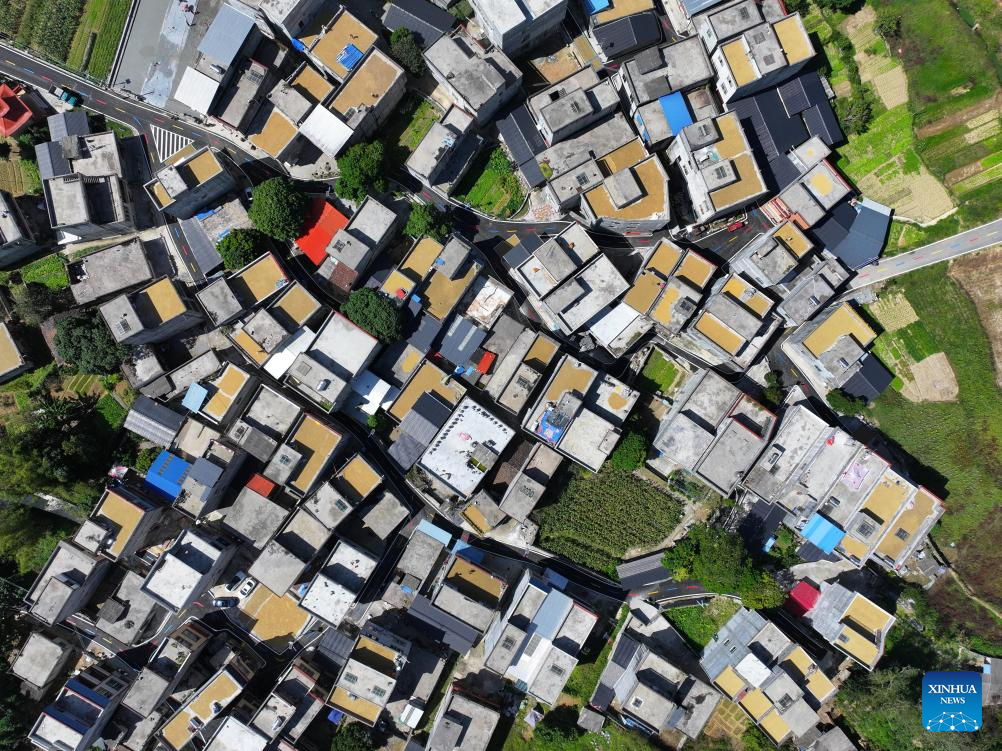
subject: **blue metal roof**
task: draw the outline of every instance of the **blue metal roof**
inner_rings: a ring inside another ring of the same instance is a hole
[[[845,536],[845,532],[817,512],[809,520],[802,533],[803,537],[827,554],[832,552]]]
[[[337,56],[337,61],[348,70],[352,70],[362,58],[364,54],[360,49],[353,44],[348,44]]]
[[[232,64],[247,38],[256,24],[254,18],[229,5],[224,4],[220,8],[198,47],[198,51],[202,53],[215,62],[224,66]]]
[[[182,406],[191,411],[196,412],[200,410],[208,395],[207,388],[197,382],[193,382],[189,387],[182,401]]]
[[[583,3],[588,14],[591,15],[595,14],[610,7],[611,3],[610,0],[583,0]]]
[[[477,564],[482,563],[484,556],[484,551],[474,547],[460,539],[457,539],[453,547],[453,552],[457,555],[472,563]]]
[[[453,536],[445,530],[435,525],[429,521],[423,518],[418,524],[415,531],[420,531],[432,538],[440,542],[444,546],[448,546]]]
[[[540,606],[532,620],[535,627],[534,632],[545,638],[552,640],[564,622],[574,602],[569,597],[558,590],[551,589]]]
[[[189,470],[191,465],[179,457],[164,449],[152,464],[146,475],[145,481],[146,485],[161,492],[171,499],[176,499],[181,491],[183,482]]]
[[[681,92],[676,92],[658,98],[664,113],[673,134],[679,134],[681,130],[694,122],[686,101]]]

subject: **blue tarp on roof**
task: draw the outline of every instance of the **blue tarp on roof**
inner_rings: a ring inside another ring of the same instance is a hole
[[[193,382],[189,387],[182,401],[182,406],[191,411],[196,412],[200,410],[208,395],[207,389],[198,382]]]
[[[817,512],[812,515],[802,533],[803,537],[827,554],[832,552],[845,536],[845,532]]]
[[[337,58],[338,62],[348,70],[352,70],[363,57],[363,52],[353,44],[348,44],[339,54]]]
[[[589,15],[593,15],[611,6],[611,0],[584,0],[584,6]]]
[[[145,484],[161,492],[171,499],[176,499],[181,491],[183,482],[191,465],[182,459],[168,451],[164,450],[159,455],[151,466],[146,475]]]
[[[685,99],[681,92],[675,92],[659,98],[659,102],[664,112],[672,133],[672,134],[679,134],[683,128],[694,123]]]
[[[553,424],[550,420],[551,415],[555,410],[548,410],[543,414],[536,432],[540,436],[546,441],[552,445],[556,445],[560,440],[563,433],[566,428],[566,424],[560,425]]]

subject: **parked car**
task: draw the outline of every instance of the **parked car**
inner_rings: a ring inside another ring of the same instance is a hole
[[[742,220],[738,220],[728,225],[725,229],[729,232],[733,232],[746,226],[746,222]]]
[[[226,597],[222,598],[216,598],[212,600],[212,606],[219,608],[229,608],[237,606],[239,603],[239,598],[233,597]]]
[[[49,92],[68,104],[71,108],[79,105],[82,99],[81,95],[64,87],[55,85],[51,85],[49,88]]]
[[[239,569],[229,581],[226,586],[226,589],[231,592],[237,590],[240,585],[247,576],[246,572]]]
[[[242,596],[246,597],[253,591],[257,584],[256,580],[251,578],[247,578],[242,587],[240,588],[239,593]]]

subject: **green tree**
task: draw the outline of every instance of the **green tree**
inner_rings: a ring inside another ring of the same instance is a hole
[[[392,32],[390,43],[391,54],[396,61],[409,72],[416,77],[422,76],[426,70],[423,54],[421,49],[411,30],[401,27]]]
[[[216,248],[222,259],[226,269],[238,269],[245,266],[263,253],[266,248],[264,235],[256,229],[238,228],[232,230],[218,242]]]
[[[844,131],[848,134],[853,135],[864,133],[868,128],[873,116],[873,98],[865,87],[859,86],[854,88],[853,94],[848,97],[840,97],[836,99],[835,104],[836,113]]]
[[[23,722],[24,713],[23,709],[15,699],[7,698],[0,703],[0,751],[15,751],[26,748],[25,738],[29,729]]]
[[[862,0],[815,0],[816,3],[821,9],[833,11],[846,11],[853,8],[858,5],[862,5]]]
[[[900,31],[901,23],[901,15],[897,11],[887,8],[883,8],[878,10],[874,27],[874,32],[885,39],[897,37]]]
[[[628,426],[621,439],[609,457],[610,466],[614,469],[631,472],[644,466],[649,450],[649,443],[646,433],[634,419]]]
[[[253,190],[251,207],[249,217],[256,228],[268,236],[284,241],[290,241],[299,236],[304,223],[309,201],[309,197],[290,180],[284,177],[274,177],[256,186]]]
[[[0,508],[0,558],[15,562],[19,574],[37,574],[45,564],[59,541],[64,538],[72,531],[73,527],[68,521],[25,506],[12,505]]]
[[[81,505],[89,503],[97,494],[96,483],[89,481],[101,475],[106,464],[107,446],[95,439],[93,423],[96,398],[58,398],[39,392],[35,409],[15,431],[9,427],[0,431],[0,498],[18,498],[38,492],[49,492]]]
[[[52,290],[45,285],[35,282],[30,282],[22,286],[13,289],[13,296],[15,309],[18,315],[25,324],[35,327],[39,326],[44,320],[52,315],[58,308],[56,296]]]
[[[83,374],[109,374],[117,371],[127,355],[126,348],[116,343],[110,334],[106,325],[96,309],[60,319],[56,324],[55,343],[56,350],[63,359],[76,365]]]
[[[145,474],[149,470],[153,463],[162,451],[161,447],[149,447],[143,449],[138,452],[133,468],[138,472]]]
[[[829,405],[835,412],[844,415],[858,415],[862,413],[865,408],[866,404],[864,400],[849,394],[841,389],[834,389],[827,394],[826,398]]]
[[[763,393],[765,401],[771,406],[775,407],[782,403],[783,397],[783,389],[781,379],[781,373],[778,371],[770,371],[765,375],[766,386]]]
[[[708,591],[725,594],[737,594],[748,607],[755,609],[778,607],[785,599],[785,593],[771,575],[753,564],[739,536],[705,524],[700,524],[691,528],[686,536],[665,552],[662,563],[676,579],[693,578],[699,581]]]
[[[402,336],[402,318],[401,311],[390,298],[369,288],[362,288],[351,293],[341,312],[354,323],[384,343],[392,343],[400,340]]]
[[[440,210],[432,204],[411,202],[411,210],[404,231],[407,235],[416,238],[428,236],[441,241],[452,231],[453,225],[452,220],[446,212]]]
[[[336,194],[347,201],[360,202],[370,192],[380,193],[386,190],[387,185],[384,175],[384,144],[378,140],[370,143],[361,143],[353,145],[337,158],[339,174],[336,184]]]
[[[333,736],[331,751],[375,751],[379,747],[372,736],[371,731],[361,724],[356,722],[341,726]]]

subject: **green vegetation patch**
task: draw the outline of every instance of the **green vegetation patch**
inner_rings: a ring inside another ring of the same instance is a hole
[[[971,300],[947,273],[947,264],[936,264],[899,277],[892,289],[900,289],[918,314],[930,340],[921,346],[946,353],[957,377],[959,392],[957,402],[933,403],[912,403],[892,389],[885,392],[867,413],[878,421],[880,430],[915,459],[909,473],[918,482],[945,496],[946,514],[932,534],[941,548],[957,545],[957,570],[977,591],[997,604],[1002,604],[1002,580],[996,574],[1002,561],[1002,553],[994,546],[983,544],[989,526],[1002,531],[1002,464],[999,460],[999,447],[1002,443],[1002,395],[996,385],[989,342]]]
[[[24,283],[36,282],[54,290],[69,288],[69,280],[65,263],[60,255],[55,253],[36,260],[21,268],[21,276]]]
[[[432,102],[415,95],[407,95],[401,102],[383,130],[383,139],[386,149],[386,160],[389,167],[402,168],[408,157],[417,147],[436,121],[440,118],[442,113]]]
[[[13,505],[0,507],[0,559],[10,560],[16,565],[19,574],[37,573],[41,570],[51,555],[59,541],[70,535],[77,525],[70,521],[35,509],[22,506]]]
[[[525,716],[533,709],[544,709],[529,700],[517,715],[508,735],[504,740],[502,751],[651,751],[654,747],[639,733],[630,731],[608,720],[600,733],[584,733],[575,723],[580,709],[574,706],[559,706],[546,713],[533,731],[525,721]]]
[[[10,35],[15,36],[18,43],[31,47],[45,57],[62,62],[66,61],[77,29],[85,0],[5,0],[0,12],[0,29]]]
[[[681,503],[672,496],[627,472],[607,467],[595,475],[572,467],[566,470],[571,476],[556,501],[535,511],[533,515],[540,526],[539,545],[595,570],[614,576],[615,568],[627,550],[633,547],[648,547],[658,544],[674,530],[681,518]]]
[[[114,430],[118,430],[124,423],[128,412],[118,401],[112,394],[108,393],[99,399],[95,407],[96,411],[106,423],[109,429]]]
[[[629,615],[629,608],[621,607],[613,633],[605,640],[602,649],[594,653],[594,659],[590,660],[586,657],[582,657],[571,673],[563,691],[568,695],[586,702],[590,699],[596,688],[602,673],[611,654],[613,646]]]
[[[664,394],[670,393],[672,387],[678,377],[678,366],[657,350],[653,350],[640,374],[637,384],[639,390],[649,393],[653,393],[659,391]]]
[[[695,646],[699,648],[705,647],[720,629],[740,608],[740,603],[727,598],[719,597],[704,606],[700,605],[675,608],[665,611],[664,615],[671,624],[687,639]]]
[[[84,70],[95,78],[105,79],[110,71],[123,30],[130,6],[130,0],[87,0],[74,35],[66,61],[68,67],[78,70]]]
[[[525,200],[525,193],[514,171],[514,166],[501,148],[498,147],[480,156],[457,190],[457,199],[489,215],[507,219],[520,209]]]

